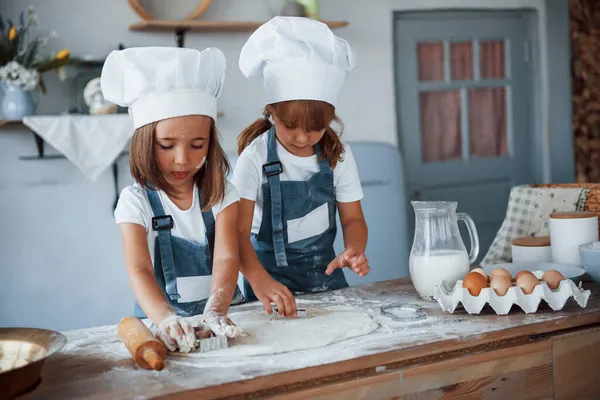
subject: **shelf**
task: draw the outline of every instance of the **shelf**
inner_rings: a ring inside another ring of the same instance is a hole
[[[0,119],[0,126],[13,125],[22,125],[22,121],[20,120],[4,120]]]
[[[133,31],[171,31],[175,30],[212,32],[219,31],[225,32],[230,31],[252,31],[256,29],[264,23],[263,21],[215,21],[209,20],[205,21],[201,20],[146,20],[130,25],[129,29]],[[344,27],[349,25],[349,21],[320,21],[326,24],[332,29]]]

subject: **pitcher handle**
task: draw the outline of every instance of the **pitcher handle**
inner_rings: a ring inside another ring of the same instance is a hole
[[[473,220],[468,214],[464,213],[457,213],[457,220],[465,222],[467,227],[470,239],[470,243],[471,247],[469,255],[469,262],[471,266],[474,263],[478,256],[479,250],[479,244],[478,233],[475,225]]]

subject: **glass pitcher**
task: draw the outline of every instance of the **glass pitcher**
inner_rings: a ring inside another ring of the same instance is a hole
[[[463,279],[468,272],[470,266],[477,258],[479,251],[479,239],[475,225],[471,217],[464,213],[456,213],[457,202],[429,201],[411,201],[415,214],[415,228],[414,239],[409,259],[409,270],[412,283],[419,294],[424,300],[434,301],[433,295],[436,286],[444,280],[453,286],[458,279]],[[464,221],[468,229],[471,245],[470,253],[468,255],[460,234],[458,226],[458,220]]]

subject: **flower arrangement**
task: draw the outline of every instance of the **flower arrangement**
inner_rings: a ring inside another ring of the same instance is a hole
[[[34,10],[31,6],[27,11],[20,14],[17,26],[9,19],[4,20],[0,15],[0,81],[10,84],[19,86],[28,91],[32,90],[39,86],[43,93],[45,93],[45,86],[41,74],[51,70],[59,72],[62,67],[71,63],[68,49],[64,49],[54,53],[48,52],[44,53],[44,48],[50,40],[56,37],[55,32],[48,35],[34,35],[34,29],[37,25],[38,19]]]

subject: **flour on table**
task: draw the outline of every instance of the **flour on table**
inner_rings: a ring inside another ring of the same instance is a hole
[[[333,306],[321,308],[307,308],[309,317],[305,318],[281,319],[273,319],[262,309],[258,309],[232,313],[228,316],[240,327],[248,333],[248,337],[229,339],[229,348],[203,353],[194,352],[186,354],[177,354],[183,357],[238,357],[274,354],[317,348],[348,339],[369,334],[378,328],[379,324],[365,313],[356,308],[347,306]]]

